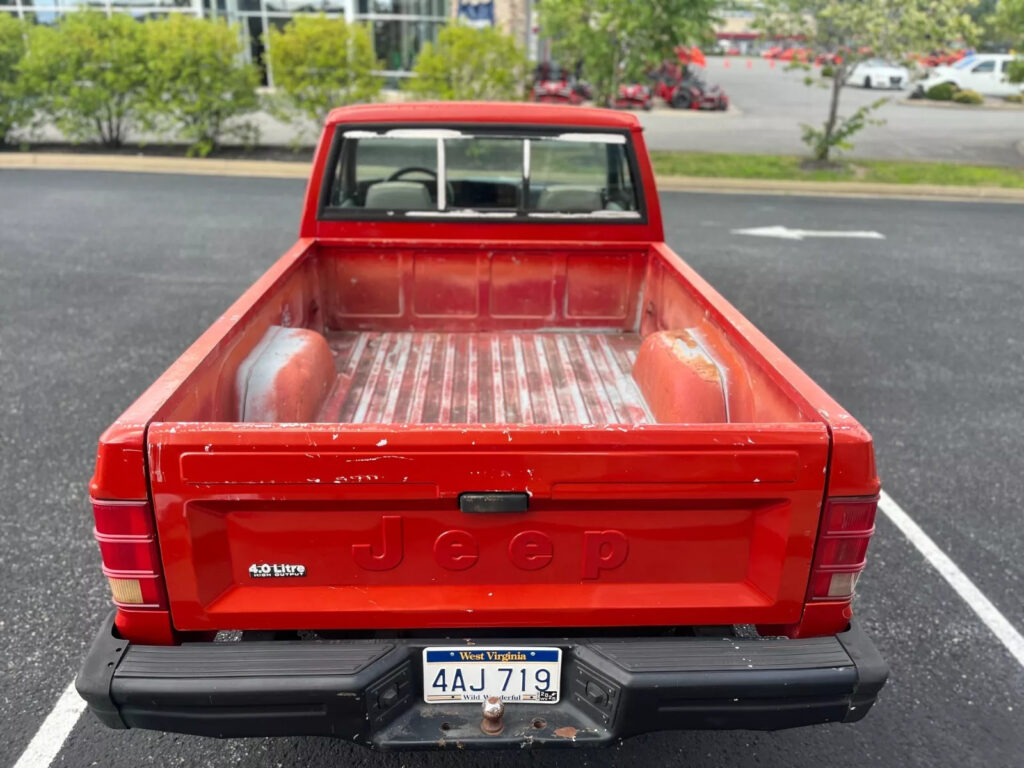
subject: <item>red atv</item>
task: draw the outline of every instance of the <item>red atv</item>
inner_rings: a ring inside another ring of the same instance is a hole
[[[538,65],[534,72],[534,81],[531,91],[530,100],[536,102],[578,105],[588,98],[585,88],[579,82],[568,69],[545,62]]]
[[[620,109],[642,109],[648,112],[653,106],[653,101],[654,95],[651,88],[646,85],[638,83],[620,85],[614,103],[614,107]]]
[[[583,101],[583,95],[569,81],[564,80],[543,80],[535,83],[531,92],[531,101],[547,103],[580,105]]]
[[[655,82],[654,93],[675,109],[714,110],[723,111],[728,108],[729,99],[718,85],[710,86],[691,66],[681,66],[672,62],[666,62],[651,75]]]

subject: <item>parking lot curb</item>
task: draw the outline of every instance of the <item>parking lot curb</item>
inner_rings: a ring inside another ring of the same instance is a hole
[[[919,199],[953,201],[1024,203],[1024,189],[984,187],[925,185],[907,185],[860,182],[836,182],[673,176],[657,176],[660,191],[675,191],[732,194],[778,195],[890,199]],[[303,162],[256,160],[238,160],[127,155],[10,152],[0,154],[0,169],[84,170],[91,171],[176,174],[263,178],[308,179],[310,163]]]
[[[169,157],[142,155],[115,155],[62,153],[0,152],[0,169],[25,169],[72,170],[224,176],[270,178],[295,178],[308,179],[311,164],[306,162]]]
[[[998,111],[1013,110],[1024,110],[1024,105],[1007,102],[998,101],[989,96],[983,104],[963,104],[951,101],[944,101],[925,99],[902,99],[895,102],[902,106],[942,109],[967,110],[994,110]]]
[[[911,185],[862,182],[845,182],[694,177],[668,176],[658,176],[658,186],[661,191],[683,191],[732,194],[782,195],[824,197],[989,202],[1024,203],[1024,189],[978,186]]]

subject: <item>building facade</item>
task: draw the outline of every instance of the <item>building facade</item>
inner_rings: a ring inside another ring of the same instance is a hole
[[[407,76],[422,44],[435,39],[440,28],[450,20],[453,0],[0,0],[0,10],[39,23],[54,23],[61,15],[88,8],[114,13],[128,13],[137,18],[182,13],[228,21],[239,26],[248,57],[253,61],[262,62],[267,30],[281,27],[296,15],[325,13],[329,16],[343,16],[348,20],[367,24],[370,28],[377,57],[384,62],[384,73],[391,82]],[[267,71],[267,84],[273,85],[273,72]]]

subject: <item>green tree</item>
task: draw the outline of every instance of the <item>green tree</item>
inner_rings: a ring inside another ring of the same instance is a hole
[[[448,100],[523,100],[528,65],[525,52],[511,36],[491,27],[477,29],[453,23],[441,30],[435,43],[426,42],[423,46],[414,65],[415,76],[406,82],[403,89],[420,98]]]
[[[855,64],[866,58],[881,58],[898,61],[907,60],[912,53],[948,46],[952,43],[973,37],[976,29],[967,11],[977,0],[799,0],[764,0],[757,24],[774,37],[789,35],[802,36],[808,46],[821,51],[841,53],[841,61],[835,65],[830,81],[830,99],[826,118],[821,126],[803,125],[803,140],[810,148],[815,161],[828,163],[834,150],[851,148],[849,139],[871,122],[870,115],[888,100],[882,99],[858,109],[846,118],[839,115],[842,87]]]
[[[25,53],[26,25],[8,14],[0,13],[0,144],[7,142],[14,129],[27,123],[33,115],[33,108],[31,95],[26,89],[18,70],[19,65]]]
[[[259,107],[256,93],[259,77],[255,67],[241,62],[242,43],[236,28],[182,14],[172,14],[165,19],[146,23],[149,82],[149,108],[157,127],[172,129],[191,142],[190,154],[207,155],[217,147],[224,135],[232,135],[248,140],[255,136],[255,125],[232,120]]]
[[[130,130],[147,127],[146,98],[148,77],[144,25],[126,14],[117,13],[108,18],[101,12],[84,11],[66,15],[55,27],[36,26],[30,34],[28,50],[19,68],[23,85],[40,96],[41,109],[53,118],[58,128],[74,141],[95,140],[107,146],[120,146]]]
[[[296,16],[280,31],[271,29],[267,43],[275,87],[284,95],[284,109],[277,103],[270,104],[273,112],[285,120],[309,119],[321,123],[333,107],[368,101],[378,94],[383,82],[373,71],[382,68],[373,51],[373,43],[368,29],[361,25],[348,23],[342,18],[320,16]]]
[[[543,33],[553,39],[556,55],[567,64],[582,62],[586,78],[591,85],[597,103],[608,105],[617,93],[620,83],[641,78],[646,69],[671,56],[677,46],[706,36],[710,27],[715,0],[645,0],[639,3],[632,0],[544,0],[540,7]]]
[[[1008,75],[1010,82],[1019,83],[1024,82],[1024,0],[1001,0],[995,12],[988,20],[988,24],[994,31],[1002,42],[1007,42],[1015,49],[1018,56],[1010,65]]]

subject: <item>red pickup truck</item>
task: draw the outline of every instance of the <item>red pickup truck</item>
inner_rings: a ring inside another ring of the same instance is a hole
[[[774,729],[863,718],[884,683],[888,667],[852,618],[851,601],[871,537],[879,488],[869,434],[663,242],[662,215],[640,125],[630,114],[553,105],[448,103],[355,106],[330,114],[314,160],[298,241],[102,435],[91,490],[97,538],[116,609],[101,627],[76,683],[91,709],[106,725],[220,736],[325,734],[384,749],[605,745],[647,731],[702,728]]]

